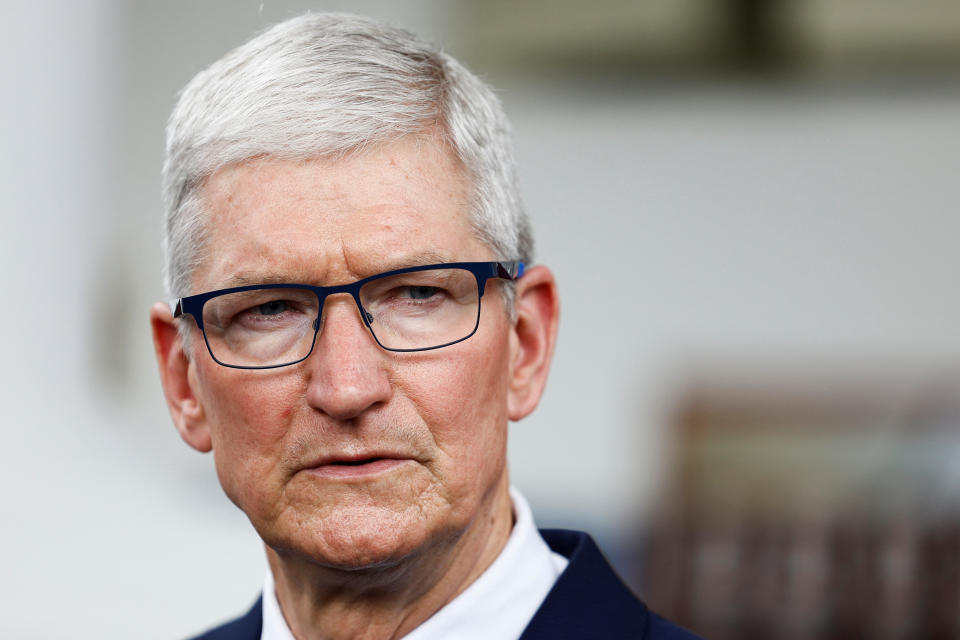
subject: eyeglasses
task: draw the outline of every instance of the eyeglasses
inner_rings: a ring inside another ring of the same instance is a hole
[[[292,365],[304,360],[311,354],[319,332],[325,299],[332,294],[348,293],[353,297],[364,323],[380,346],[389,351],[405,352],[431,350],[461,342],[474,334],[479,324],[481,298],[488,278],[515,280],[523,275],[524,265],[519,261],[463,262],[419,266],[389,271],[347,284],[325,287],[297,284],[271,284],[234,287],[181,298],[170,303],[173,318],[191,314],[203,334],[209,353],[216,362],[224,366],[243,369],[264,369]]]

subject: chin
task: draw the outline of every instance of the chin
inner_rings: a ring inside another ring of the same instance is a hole
[[[334,513],[314,518],[296,518],[286,526],[280,527],[281,531],[259,532],[266,543],[280,555],[296,555],[311,563],[339,570],[360,572],[371,569],[381,569],[401,564],[428,548],[433,552],[443,545],[443,540],[455,541],[459,536],[458,532],[430,527],[430,517],[419,509],[412,508],[400,513],[389,509],[374,507],[338,508]]]

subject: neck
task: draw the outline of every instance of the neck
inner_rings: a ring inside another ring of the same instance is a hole
[[[297,640],[335,640],[342,638],[373,640],[399,638],[411,631],[458,595],[482,574],[504,548],[512,527],[512,513],[507,481],[505,477],[494,491],[490,501],[458,536],[433,542],[429,548],[418,551],[389,566],[361,569],[331,568],[299,555],[267,548],[268,561],[275,580],[277,597],[286,622]]]

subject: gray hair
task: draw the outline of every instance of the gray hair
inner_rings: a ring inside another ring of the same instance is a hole
[[[490,88],[451,57],[411,33],[351,14],[306,14],[283,22],[265,31],[200,72],[184,88],[169,120],[163,179],[165,210],[165,280],[169,296],[189,295],[192,273],[205,256],[205,203],[201,192],[206,179],[221,167],[262,156],[299,160],[321,157],[338,157],[411,135],[437,131],[464,168],[473,188],[470,222],[479,239],[490,247],[497,259],[531,261],[533,244],[529,221],[520,203],[509,124],[499,101]]]

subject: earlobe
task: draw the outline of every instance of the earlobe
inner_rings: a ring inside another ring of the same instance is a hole
[[[522,419],[531,413],[537,405],[545,387],[556,339],[559,319],[559,301],[555,279],[551,271],[542,265],[530,269],[517,281],[515,302],[516,320],[512,330],[510,381],[508,393],[508,418],[514,421]]]
[[[151,308],[150,319],[155,351],[158,363],[161,380],[169,410],[174,423],[183,440],[196,450],[208,453],[212,448],[211,436],[206,422],[202,404],[196,395],[196,383],[193,373],[193,366],[184,348],[183,342],[168,308],[163,303],[157,303]]]

